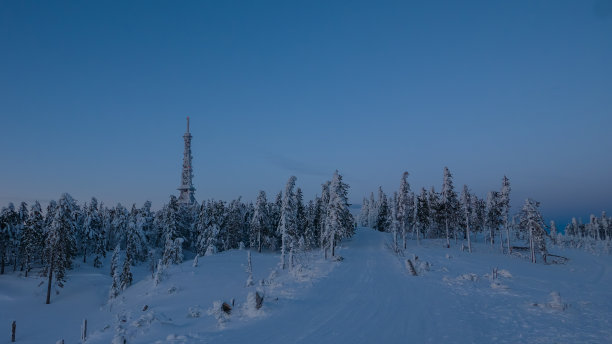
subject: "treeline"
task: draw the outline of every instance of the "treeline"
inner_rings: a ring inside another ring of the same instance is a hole
[[[527,199],[518,215],[510,218],[510,183],[508,178],[504,176],[499,190],[489,191],[485,198],[480,198],[469,190],[468,186],[464,185],[459,194],[455,189],[451,172],[445,166],[441,191],[437,193],[433,186],[428,190],[422,188],[419,192],[413,193],[408,182],[408,172],[404,172],[401,179],[399,190],[388,196],[379,187],[377,199],[372,192],[369,198],[364,198],[359,220],[361,225],[379,230],[393,233],[394,250],[405,249],[408,236],[417,240],[424,238],[446,238],[446,246],[449,247],[453,238],[456,244],[460,240],[467,242],[467,249],[471,252],[472,236],[481,236],[493,246],[497,240],[501,251],[508,253],[512,252],[512,240],[526,240],[532,261],[536,261],[536,253],[540,253],[545,257],[547,253],[545,239],[548,234],[539,209],[539,202]]]
[[[180,204],[174,195],[159,211],[153,211],[148,200],[140,209],[134,205],[129,209],[119,204],[113,207],[106,207],[94,198],[81,206],[68,194],[63,194],[58,201],[51,201],[43,212],[39,201],[30,206],[23,202],[16,208],[12,203],[0,211],[0,275],[8,268],[24,271],[26,276],[34,268],[40,268],[43,275],[49,278],[47,304],[49,301],[52,279],[61,288],[65,280],[66,270],[72,268],[74,259],[80,256],[85,264],[89,258],[94,267],[101,268],[107,253],[112,251],[111,272],[113,287],[123,289],[131,284],[130,266],[147,261],[158,269],[168,265],[182,263],[184,250],[189,250],[200,257],[231,249],[246,247],[258,250],[280,251],[282,268],[291,268],[296,253],[320,248],[327,255],[335,256],[336,243],[354,234],[354,221],[349,211],[348,196],[349,186],[342,181],[342,177],[336,170],[331,181],[322,184],[321,195],[305,203],[301,188],[295,188],[296,177],[290,177],[284,191],[278,193],[273,201],[269,201],[265,192],[261,190],[255,204],[242,202],[241,198],[228,202],[211,200],[193,205]],[[118,266],[119,251],[125,254],[123,269]]]

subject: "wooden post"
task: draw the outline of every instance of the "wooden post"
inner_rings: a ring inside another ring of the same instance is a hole
[[[13,321],[12,324],[12,329],[11,342],[15,342],[16,340],[16,321]]]
[[[87,336],[87,319],[84,319],[83,322],[81,330],[81,340],[84,342],[86,340]]]

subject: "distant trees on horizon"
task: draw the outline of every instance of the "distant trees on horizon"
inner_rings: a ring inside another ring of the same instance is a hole
[[[321,195],[305,203],[301,189],[296,186],[296,176],[290,178],[283,192],[279,192],[271,203],[264,191],[260,191],[255,204],[242,202],[240,198],[229,202],[210,200],[194,205],[180,204],[174,195],[159,211],[153,211],[148,200],[140,209],[133,205],[129,210],[120,204],[108,208],[94,198],[81,206],[68,194],[63,194],[58,201],[51,201],[44,213],[38,201],[29,207],[24,201],[17,208],[11,203],[0,212],[0,274],[4,274],[7,267],[24,272],[26,276],[34,267],[41,268],[41,273],[48,278],[47,304],[50,300],[52,283],[61,288],[65,282],[66,269],[71,269],[74,259],[81,256],[85,264],[90,257],[93,267],[101,268],[107,253],[113,251],[110,269],[113,280],[109,297],[115,297],[132,283],[131,266],[148,261],[157,270],[163,270],[166,265],[182,263],[184,257],[183,250],[188,250],[200,257],[231,249],[248,248],[281,252],[281,264],[283,268],[292,268],[298,253],[321,248],[326,257],[336,255],[335,248],[340,241],[353,235],[355,222],[349,210],[348,197],[349,185],[343,182],[341,175],[336,170],[331,181],[323,182]]]
[[[546,256],[546,238],[555,243],[572,241],[574,246],[580,246],[576,238],[590,238],[594,240],[612,240],[612,224],[603,212],[601,219],[591,215],[590,224],[583,225],[574,219],[566,228],[566,235],[560,237],[553,222],[551,226],[551,234],[547,232],[539,207],[540,203],[528,198],[516,216],[510,217],[510,181],[505,175],[502,179],[501,188],[487,193],[485,198],[481,198],[471,192],[466,184],[459,195],[455,190],[451,172],[446,166],[443,172],[442,192],[437,192],[433,186],[428,190],[422,187],[419,192],[412,192],[407,180],[408,172],[404,172],[401,177],[399,191],[388,197],[379,186],[377,199],[372,191],[369,197],[364,197],[358,222],[362,226],[392,233],[394,250],[398,250],[400,246],[406,247],[406,235],[408,234],[418,242],[423,238],[445,238],[446,246],[450,247],[451,239],[466,241],[468,251],[472,251],[472,237],[482,236],[493,247],[497,239],[501,251],[507,253],[513,250],[512,241],[524,242],[530,252],[530,259],[535,262],[536,252]]]

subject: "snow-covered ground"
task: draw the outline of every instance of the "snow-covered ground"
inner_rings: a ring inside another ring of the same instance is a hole
[[[85,263],[71,272],[65,288],[52,296],[52,304],[44,305],[46,286],[42,278],[34,277],[25,278],[14,272],[0,276],[0,328],[5,328],[5,335],[0,335],[0,343],[10,341],[10,322],[17,320],[17,343],[52,343],[63,338],[68,343],[79,343],[81,322],[88,318],[88,343],[108,343],[122,335],[131,343],[395,343],[416,342],[485,343],[496,342],[523,343],[612,343],[612,255],[597,256],[578,250],[550,250],[570,258],[566,265],[534,264],[516,257],[504,255],[482,243],[475,244],[475,252],[471,254],[454,247],[447,250],[439,240],[411,241],[404,257],[395,256],[387,247],[390,235],[363,228],[352,239],[343,243],[339,251],[344,259],[339,262],[323,261],[318,253],[299,258],[306,266],[291,273],[278,269],[279,255],[252,253],[254,286],[245,288],[247,251],[234,250],[199,259],[199,266],[193,268],[191,259],[178,266],[170,267],[161,283],[155,286],[145,265],[135,268],[135,284],[122,293],[117,300],[107,304],[108,292],[111,280],[106,267],[98,270]],[[216,301],[231,303],[233,298],[234,308],[228,319],[217,319],[220,312],[211,312]],[[265,296],[263,307],[257,311],[246,299],[257,290]],[[418,256],[415,265],[420,276],[411,276],[405,265],[405,258],[413,259]],[[497,267],[497,279],[492,276]]]

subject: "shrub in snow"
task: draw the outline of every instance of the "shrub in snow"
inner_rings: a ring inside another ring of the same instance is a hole
[[[220,301],[214,301],[212,307],[207,310],[207,314],[213,316],[217,321],[217,325],[220,329],[225,327],[225,323],[230,320],[230,315],[224,311],[222,306],[224,302]]]
[[[216,247],[213,245],[209,245],[206,250],[205,255],[206,256],[210,256],[216,253]]]
[[[191,266],[195,267],[198,267],[198,264],[199,254],[196,254],[195,259],[194,257],[193,265]]]
[[[156,286],[163,280],[165,273],[166,266],[163,264],[161,259],[158,260],[157,268],[154,275],[153,282],[154,280],[154,285]]]
[[[201,309],[199,306],[195,306],[193,307],[189,307],[187,317],[193,318],[197,318],[201,317],[202,310]]]
[[[263,304],[263,292],[259,291],[255,292],[248,292],[246,303],[242,307],[242,313],[246,316],[251,318],[259,316],[263,314],[261,308]]]
[[[565,303],[563,303],[559,292],[555,291],[554,291],[550,293],[551,301],[546,304],[546,305],[550,308],[558,310],[563,310],[567,309],[568,305]]]

